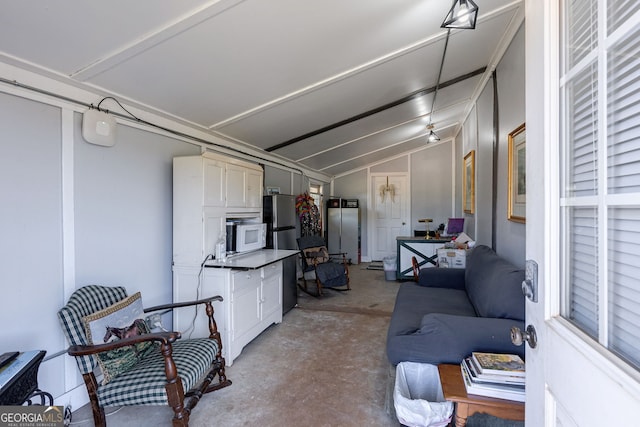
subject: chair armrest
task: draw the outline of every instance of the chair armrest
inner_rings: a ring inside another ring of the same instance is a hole
[[[208,319],[208,325],[210,333],[209,338],[217,340],[219,343],[220,350],[222,345],[216,322],[214,316],[214,309],[211,301],[223,301],[223,297],[219,295],[199,300],[166,304],[143,309],[145,313],[163,310],[172,310],[176,308],[185,307],[201,304],[206,304],[206,312]]]
[[[439,268],[427,268],[422,270],[421,268],[417,284],[420,286],[431,287],[435,287],[465,290],[465,269]]]
[[[103,344],[89,345],[77,345],[69,347],[67,351],[70,356],[85,356],[115,349],[122,347],[136,344],[141,342],[156,341],[166,345],[170,344],[181,338],[181,334],[178,332],[160,332],[156,333],[152,333],[139,335]]]
[[[148,313],[150,312],[177,308],[190,306],[200,304],[204,304],[208,303],[212,301],[218,301],[223,302],[223,297],[219,295],[211,297],[207,298],[198,300],[184,302],[172,303],[150,307],[144,309],[144,313]]]

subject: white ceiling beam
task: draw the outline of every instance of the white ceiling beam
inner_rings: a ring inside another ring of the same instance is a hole
[[[164,26],[155,30],[139,39],[118,48],[109,53],[102,58],[97,59],[93,62],[72,73],[70,77],[79,81],[85,81],[97,76],[115,66],[133,57],[150,48],[170,39],[188,29],[216,16],[246,0],[212,0],[199,8],[190,11]]]

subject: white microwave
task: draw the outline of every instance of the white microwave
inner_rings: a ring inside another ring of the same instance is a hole
[[[231,253],[238,253],[251,251],[261,249],[266,246],[266,232],[267,228],[265,223],[227,223],[227,251]]]

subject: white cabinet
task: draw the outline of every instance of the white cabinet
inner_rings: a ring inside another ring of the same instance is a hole
[[[259,165],[209,153],[198,156],[186,156],[173,158],[173,265],[200,265],[207,255],[214,253],[215,243],[225,231],[225,219],[230,212],[234,217],[255,218],[262,221],[262,195],[263,171]]]
[[[173,301],[178,302],[189,301],[220,294],[225,301],[213,303],[215,317],[222,340],[224,357],[229,366],[246,345],[272,323],[282,322],[282,263],[278,257],[259,263],[236,266],[227,265],[214,267],[201,267],[206,257],[214,252],[216,241],[226,232],[225,225],[228,217],[262,221],[262,198],[263,172],[260,165],[211,153],[205,153],[200,156],[174,157],[173,168]],[[175,311],[173,315],[173,327],[187,337],[205,337],[209,335],[207,319],[203,307],[185,307]]]
[[[237,165],[229,164],[226,167],[226,177],[227,181],[226,194],[226,207],[246,207],[246,189],[247,185],[246,181],[247,169]]]
[[[218,160],[203,158],[202,160],[204,172],[203,186],[204,200],[204,206],[224,207],[226,202],[225,196],[227,183],[225,163]]]
[[[263,172],[252,169],[248,169],[246,177],[246,207],[251,208],[262,207]]]
[[[214,302],[214,314],[223,344],[223,354],[228,366],[241,354],[243,348],[269,326],[282,321],[282,261],[277,261],[261,268],[245,270],[226,268],[204,268],[201,275],[199,267],[174,267],[174,301],[187,301],[221,294],[224,302]],[[174,311],[173,324],[174,330],[182,332],[183,336],[198,337],[206,337],[209,333],[205,313],[201,306],[197,313],[194,307],[186,307]]]
[[[226,207],[233,208],[247,208],[262,207],[263,174],[261,170],[233,164],[226,164]]]
[[[261,283],[260,272],[257,270],[251,270],[245,271],[240,270],[231,272],[231,299],[230,303],[232,308],[230,334],[231,340],[235,343],[241,341],[247,341],[247,334],[260,323],[261,319],[260,307],[261,291]]]
[[[283,268],[283,263],[281,261],[261,268],[261,281],[262,285],[261,292],[261,320],[267,320],[271,318],[275,321],[282,312],[282,304]]]

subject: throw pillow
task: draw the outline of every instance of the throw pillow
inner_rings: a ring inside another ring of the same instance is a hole
[[[111,306],[83,318],[87,339],[90,344],[101,344],[150,332],[148,326],[144,320],[145,316],[143,309],[140,292],[126,298]],[[103,384],[107,384],[115,377],[131,368],[155,346],[153,342],[144,342],[129,346],[122,347],[109,351],[98,353],[98,361],[104,375]]]
[[[320,246],[318,247],[310,247],[303,250],[306,260],[307,265],[314,265],[315,259],[319,263],[323,263],[329,261],[329,256],[328,251],[325,246]]]

